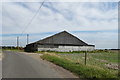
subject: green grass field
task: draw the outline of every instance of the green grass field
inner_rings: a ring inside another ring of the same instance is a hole
[[[108,63],[114,64],[118,64],[118,53],[87,53],[87,64],[90,65],[97,65],[95,66],[99,65],[97,66],[101,65],[99,66],[104,66],[104,64],[110,64]],[[68,54],[56,54],[58,55],[65,58],[69,59],[75,62],[84,63],[85,59],[85,54],[83,53],[78,53],[80,54],[76,53],[72,54],[66,53]]]
[[[85,53],[81,52],[75,53],[76,52],[71,53],[73,52],[68,53],[58,52],[47,52],[47,56],[46,54],[42,56],[44,57],[43,58],[48,60],[65,68],[79,75],[83,75],[83,77],[88,78],[90,77],[91,78],[95,77],[98,78],[102,77],[100,78],[108,77],[106,78],[118,76],[118,52],[112,52],[108,51],[110,52],[103,51],[99,52],[100,51],[96,52],[98,51],[93,52],[95,51],[91,52],[87,52],[87,63],[85,66]],[[57,63],[57,58],[61,58],[58,61]],[[65,62],[66,64],[66,65],[64,64]],[[51,56],[53,57],[50,57]],[[56,59],[53,59],[54,58]],[[77,67],[78,66],[80,67]],[[82,69],[79,69],[80,68]],[[112,76],[109,76],[110,75]]]

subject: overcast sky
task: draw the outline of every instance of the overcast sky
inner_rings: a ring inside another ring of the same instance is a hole
[[[118,48],[118,3],[116,2],[45,2],[37,15],[28,27],[26,29],[26,26],[35,14],[41,4],[41,2],[6,2],[2,4],[2,25],[3,45],[11,45],[16,46],[16,37],[19,36],[20,36],[20,46],[25,46],[26,44],[26,34],[29,34],[29,41],[30,43],[44,38],[54,34],[65,30],[71,33],[89,44],[95,44],[96,48]],[[24,30],[24,35],[20,35]]]

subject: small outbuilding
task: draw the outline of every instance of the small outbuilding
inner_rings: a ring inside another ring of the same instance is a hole
[[[25,51],[49,51],[47,50],[52,51],[67,52],[74,51],[90,51],[94,50],[95,46],[96,45],[90,45],[81,40],[75,36],[71,34],[66,31],[65,31],[58,33],[54,35],[38,41],[27,45],[26,44]]]

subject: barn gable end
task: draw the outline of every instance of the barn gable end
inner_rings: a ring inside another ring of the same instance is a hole
[[[67,52],[71,51],[75,51],[90,50],[94,50],[95,45],[94,47],[94,45],[90,45],[81,40],[75,36],[71,34],[66,31],[65,31],[58,33],[54,35],[43,39],[33,43],[26,45],[25,50],[26,51],[48,51],[46,50],[54,51]]]
[[[57,44],[70,45],[78,45],[85,46],[89,45],[78,38],[71,34],[66,31],[62,31],[64,32],[61,32],[52,36],[51,36],[39,41],[37,41],[37,43],[46,44]]]

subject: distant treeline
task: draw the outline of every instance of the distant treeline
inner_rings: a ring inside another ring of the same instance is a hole
[[[0,49],[19,49],[23,50],[24,48],[25,47],[21,47],[9,46],[0,46]],[[98,51],[96,52],[106,51],[104,52],[111,51],[120,51],[120,49],[96,49],[93,51],[90,52],[95,52]],[[72,51],[75,52],[84,52],[82,51]],[[47,51],[50,52],[56,52],[54,51]]]
[[[10,46],[1,46],[2,49],[24,49],[24,47],[20,47]]]

